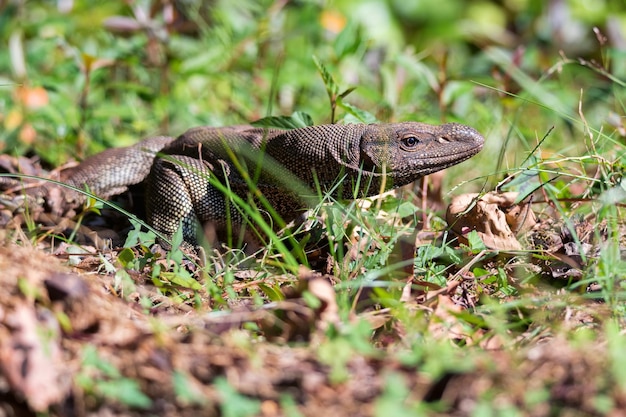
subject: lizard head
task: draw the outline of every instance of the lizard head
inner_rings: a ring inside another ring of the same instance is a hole
[[[360,157],[362,169],[379,176],[384,172],[392,180],[393,186],[401,186],[412,182],[424,176],[459,163],[473,156],[483,148],[484,138],[475,129],[461,124],[451,123],[438,126],[414,122],[406,122],[394,124],[368,125],[361,138],[360,145]]]

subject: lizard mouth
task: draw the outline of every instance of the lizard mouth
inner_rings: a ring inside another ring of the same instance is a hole
[[[417,179],[429,174],[442,170],[465,161],[469,159],[481,151],[484,143],[480,142],[473,145],[468,144],[461,149],[457,149],[455,152],[444,154],[439,151],[431,154],[427,153],[409,153],[394,161],[393,159],[383,166],[380,162],[376,163],[368,154],[364,153],[361,156],[361,169],[376,177],[387,176],[394,178],[414,177]],[[436,138],[436,143],[451,143],[450,139],[443,137]]]
[[[453,152],[443,153],[439,151],[431,153],[413,154],[404,155],[402,159],[394,163],[388,164],[387,173],[419,172],[424,175],[444,169],[462,162],[470,158],[480,152],[483,147],[483,143],[478,143],[473,145],[468,144],[464,147],[455,149]],[[437,139],[437,143],[451,143],[448,139],[442,137]]]

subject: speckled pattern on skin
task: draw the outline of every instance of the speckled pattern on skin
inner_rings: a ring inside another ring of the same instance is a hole
[[[131,147],[108,150],[88,159],[69,173],[65,181],[79,188],[87,184],[94,193],[106,198],[147,179],[147,221],[166,236],[171,236],[182,222],[185,241],[193,245],[196,241],[196,223],[210,223],[219,231],[229,223],[236,227],[243,221],[239,212],[207,178],[211,174],[247,202],[250,190],[244,176],[249,178],[285,222],[294,219],[299,213],[317,200],[315,189],[319,186],[322,192],[330,192],[335,197],[361,197],[379,194],[384,176],[386,189],[408,184],[424,176],[464,161],[480,151],[485,140],[474,128],[452,123],[438,126],[414,122],[392,124],[320,125],[291,130],[262,129],[249,126],[234,126],[221,128],[203,127],[191,129],[176,139],[160,137],[145,140]],[[154,158],[159,151],[168,156]]]

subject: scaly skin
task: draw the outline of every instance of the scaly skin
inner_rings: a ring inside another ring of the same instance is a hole
[[[182,222],[185,241],[193,245],[196,241],[196,223],[212,224],[218,232],[224,230],[228,221],[236,227],[243,221],[238,211],[207,178],[212,175],[246,201],[251,191],[243,175],[248,175],[279,215],[286,221],[290,221],[314,202],[317,188],[338,198],[364,197],[377,194],[382,190],[406,185],[424,176],[462,162],[481,151],[484,138],[473,128],[458,124],[431,125],[413,122],[391,124],[320,125],[291,130],[262,129],[249,126],[237,126],[220,128],[202,127],[191,129],[176,139],[162,137],[147,139],[131,147],[107,150],[86,160],[66,175],[65,182],[81,188],[86,184],[97,195],[107,198],[147,179],[147,221],[165,236],[171,236]],[[163,156],[155,157],[160,150]]]

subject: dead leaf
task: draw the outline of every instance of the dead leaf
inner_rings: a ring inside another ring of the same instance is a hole
[[[469,232],[475,230],[488,248],[500,250],[520,250],[521,246],[513,231],[525,231],[532,227],[536,222],[534,214],[529,208],[529,204],[513,204],[518,193],[501,193],[491,192],[481,196],[474,194],[466,194],[455,197],[449,206],[446,215],[446,220],[456,234],[462,239]]]
[[[299,272],[299,282],[296,288],[291,287],[284,291],[285,300],[276,302],[268,306],[274,314],[270,316],[263,316],[258,325],[264,330],[266,337],[272,339],[280,338],[286,341],[293,340],[308,340],[314,330],[322,334],[330,325],[338,325],[340,321],[334,288],[331,283],[331,277],[314,272],[302,266]],[[320,304],[315,304],[313,300],[317,300]],[[314,299],[309,298],[312,294]]]
[[[329,280],[320,275],[316,275],[308,278],[308,291],[320,300],[322,304],[317,312],[318,314],[317,329],[324,331],[331,325],[335,325],[339,324],[339,309],[337,304],[335,291]]]
[[[2,318],[2,325],[0,341],[0,369],[8,381],[12,389],[21,394],[33,410],[42,412],[48,409],[51,405],[59,402],[68,395],[69,390],[68,379],[62,366],[63,360],[59,345],[60,330],[56,321],[50,316],[38,317],[34,307],[25,303],[19,303],[14,310]]]
[[[53,274],[48,278],[43,281],[50,300],[53,301],[59,301],[69,299],[79,299],[86,296],[89,292],[89,287],[80,276],[73,274],[58,272]]]
[[[454,313],[461,313],[462,308],[454,303],[448,295],[439,295],[437,299],[437,305],[431,319],[428,329],[429,333],[435,337],[441,339],[449,339],[454,341],[465,340],[467,344],[471,344],[472,341]]]
[[[320,22],[323,27],[330,32],[337,34],[341,32],[346,25],[347,20],[346,17],[339,12],[330,10],[323,10],[320,17]]]
[[[40,86],[34,87],[22,86],[18,86],[14,91],[15,100],[21,103],[29,110],[34,110],[46,106],[49,102],[49,98],[47,92],[44,88]]]

